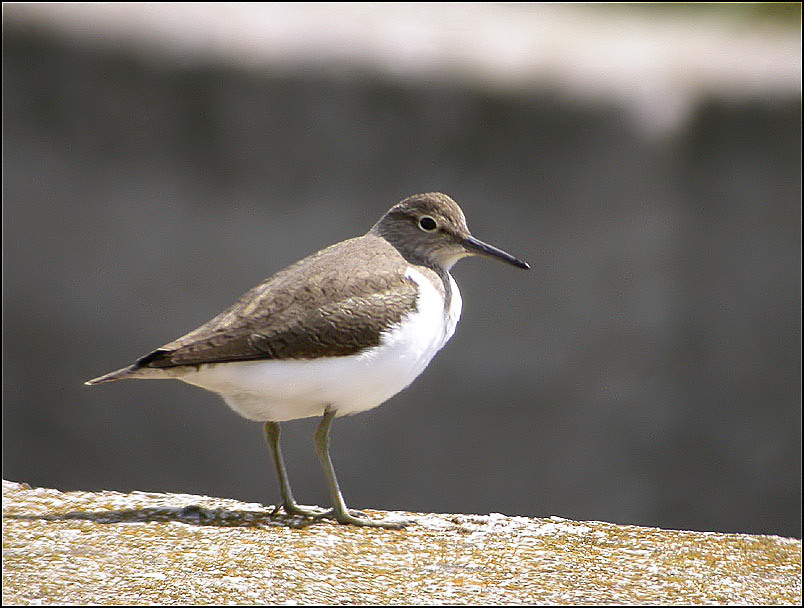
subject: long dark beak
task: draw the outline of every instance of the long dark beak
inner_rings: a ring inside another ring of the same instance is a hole
[[[523,269],[530,269],[529,264],[491,245],[485,243],[477,239],[472,236],[468,236],[463,240],[463,244],[466,250],[471,253],[499,259],[510,264]]]

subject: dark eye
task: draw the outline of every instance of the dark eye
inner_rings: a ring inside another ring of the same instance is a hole
[[[419,227],[424,231],[429,232],[433,231],[437,228],[437,224],[435,220],[431,217],[427,216],[422,216],[419,221]]]

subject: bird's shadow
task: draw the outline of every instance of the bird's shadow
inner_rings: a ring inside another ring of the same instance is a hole
[[[182,507],[161,507],[100,511],[71,511],[63,513],[48,513],[36,515],[18,514],[7,514],[3,518],[23,520],[61,521],[82,520],[91,521],[100,524],[143,523],[154,522],[177,522],[191,525],[225,527],[244,527],[248,528],[271,527],[305,528],[323,520],[288,515],[270,511],[235,511],[221,508],[215,509],[204,508],[199,505],[189,505]]]

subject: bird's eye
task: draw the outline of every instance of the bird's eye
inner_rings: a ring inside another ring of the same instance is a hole
[[[434,231],[437,227],[437,223],[432,217],[426,216],[422,216],[419,221],[419,226],[423,231],[430,232]]]

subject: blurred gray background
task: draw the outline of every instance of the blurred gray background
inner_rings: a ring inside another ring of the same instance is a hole
[[[801,536],[801,4],[784,5],[646,6],[518,5],[20,5],[3,4],[3,477],[58,489],[152,490],[218,495],[272,504],[279,494],[259,425],[240,419],[216,396],[177,382],[133,382],[86,388],[82,381],[122,366],[203,323],[265,277],[325,245],[363,233],[396,201],[415,192],[443,190],[463,205],[473,234],[531,262],[529,274],[482,258],[463,261],[453,269],[465,302],[457,334],[416,383],[378,409],[334,424],[332,452],[348,504],[352,507],[562,517],[676,528]],[[327,504],[327,492],[311,445],[315,419],[283,424],[283,443],[296,496],[301,502]]]

